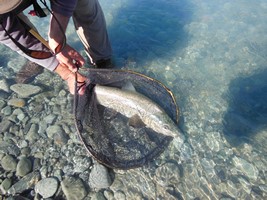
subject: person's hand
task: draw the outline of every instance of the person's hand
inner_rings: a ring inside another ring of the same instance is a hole
[[[71,94],[75,94],[75,73],[74,73],[68,68],[67,67],[60,64],[59,64],[55,70],[54,70],[63,80],[67,81],[68,86]],[[76,71],[77,75],[77,86],[80,87],[78,91],[79,96],[80,95],[83,95],[85,92],[86,88],[86,84],[82,84],[88,82],[89,80],[85,77],[77,72]]]
[[[72,72],[76,72],[78,70],[77,67],[77,63],[79,67],[80,66],[83,66],[85,62],[84,58],[80,55],[77,51],[67,44],[66,45],[61,51],[61,52],[56,55],[56,57],[60,64],[68,67]]]

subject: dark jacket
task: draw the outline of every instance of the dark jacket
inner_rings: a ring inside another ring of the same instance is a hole
[[[8,13],[1,16],[1,20],[3,25],[10,35],[14,38],[21,44],[25,47],[34,50],[43,50],[45,49],[44,45],[27,31],[24,26],[18,19],[17,17],[10,13]],[[21,51],[14,43],[5,32],[0,25],[0,42],[30,60],[52,71],[55,69],[58,64],[58,62],[55,56],[51,57],[47,59],[35,59],[28,56]],[[51,0],[51,7],[52,11],[53,11],[68,17],[72,16],[72,14],[76,6],[77,0]]]

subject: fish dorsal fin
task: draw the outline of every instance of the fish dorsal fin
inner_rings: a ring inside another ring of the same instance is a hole
[[[136,114],[134,115],[130,118],[129,119],[128,124],[129,122],[129,126],[131,126],[135,128],[141,128],[146,126],[145,124],[140,117]]]
[[[136,92],[136,90],[133,84],[129,81],[127,81],[122,87],[121,89],[124,90],[129,91]]]

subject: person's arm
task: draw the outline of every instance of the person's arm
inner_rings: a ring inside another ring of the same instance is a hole
[[[36,63],[45,68],[58,74],[62,79],[67,81],[71,94],[74,94],[75,74],[70,71],[65,65],[65,67],[60,64],[59,63],[55,56],[45,59],[36,59],[29,56],[24,53],[16,45],[9,37],[5,32],[0,24],[0,42],[29,60]],[[25,28],[20,22],[17,18],[12,15],[6,14],[2,19],[3,26],[14,39],[15,37],[17,41],[26,48],[34,50],[44,50],[47,48],[31,34]],[[79,83],[84,81],[87,80],[85,77],[78,73],[77,75]],[[79,94],[84,94],[85,86],[79,90]]]
[[[49,31],[48,35],[49,37],[49,45],[52,50],[55,51],[58,46],[61,45],[64,40],[64,35],[68,25],[70,17],[71,17],[76,5],[77,1],[78,0],[53,0],[55,1],[51,1],[51,6],[53,13],[51,16]],[[78,63],[80,67],[81,66],[85,63],[85,61],[81,55],[74,49],[68,45],[67,45],[62,49],[61,49],[59,53],[57,51],[57,58],[59,62],[63,65],[66,65],[70,70],[74,72],[77,71],[77,67],[76,67],[75,63]]]
[[[2,23],[4,27],[12,37],[16,39],[16,41],[22,45],[26,48],[34,50],[44,51],[48,50],[47,49],[44,45],[25,29],[24,25],[19,21],[17,17],[16,17],[11,14],[5,14],[2,19]],[[59,63],[55,56],[45,59],[36,59],[31,57],[27,55],[19,48],[16,45],[9,37],[4,30],[1,24],[0,27],[0,42],[14,51],[15,51],[21,55],[29,60],[38,64],[51,71],[53,71]]]

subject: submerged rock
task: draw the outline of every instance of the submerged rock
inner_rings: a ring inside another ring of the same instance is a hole
[[[32,164],[31,160],[25,157],[22,157],[19,161],[16,168],[16,175],[19,176],[23,177],[24,176],[29,173],[32,169]]]
[[[57,180],[54,178],[46,178],[41,180],[36,184],[35,189],[35,191],[40,194],[43,198],[47,198],[51,197],[55,194],[58,189],[58,185],[59,185]]]
[[[87,194],[87,192],[83,183],[81,179],[79,178],[70,177],[66,177],[61,183],[62,188],[63,192],[66,196],[66,199],[69,200],[80,200],[84,198]]]
[[[166,186],[174,184],[179,180],[180,176],[180,170],[177,164],[169,162],[170,163],[166,163],[156,169],[155,179],[158,184],[162,186]]]
[[[8,191],[8,193],[12,195],[22,193],[24,191],[34,187],[34,186],[40,178],[40,174],[39,173],[35,171],[35,172],[30,173],[25,176],[13,185],[11,187]]]
[[[237,170],[241,173],[245,175],[250,179],[254,181],[257,180],[257,179],[259,172],[257,168],[247,161],[239,157],[235,156],[233,158],[233,162]]]
[[[31,142],[35,141],[36,140],[40,137],[38,133],[38,125],[36,124],[31,124],[31,126],[25,138]]]
[[[1,110],[5,107],[6,103],[5,101],[0,99],[0,110]]]
[[[22,67],[17,74],[15,79],[17,83],[27,83],[32,82],[37,75],[43,72],[43,67],[39,65],[36,63],[29,61],[27,61]]]
[[[18,94],[19,96],[24,97],[24,98],[29,97],[40,92],[41,92],[42,89],[38,86],[36,86],[28,84],[15,84],[11,86],[10,89]]]
[[[6,179],[1,183],[0,188],[2,193],[5,194],[10,187],[12,183],[11,181],[12,180],[8,178]]]
[[[0,142],[0,152],[12,155],[17,156],[20,154],[20,150],[15,144],[8,142],[2,141],[4,142]],[[0,125],[1,129],[2,128],[1,126],[1,122]]]
[[[6,79],[2,78],[4,79],[0,80],[0,90],[2,90],[6,92],[10,92],[9,87],[9,86]]]
[[[10,155],[6,155],[6,157],[5,155],[1,161],[1,164],[4,170],[9,171],[14,171],[16,170],[17,162],[15,158]]]
[[[25,100],[17,98],[13,98],[15,99],[11,99],[8,101],[8,105],[16,107],[24,107],[26,103]]]
[[[47,137],[51,139],[54,139],[54,135],[57,134],[58,134],[58,135],[63,133],[63,128],[62,130],[61,126],[57,125],[51,125],[53,126],[49,126],[46,130]]]
[[[108,169],[104,166],[100,164],[96,163],[95,164],[92,169],[89,178],[89,186],[93,188],[99,190],[97,189],[108,188],[112,183],[111,178],[108,172]]]

